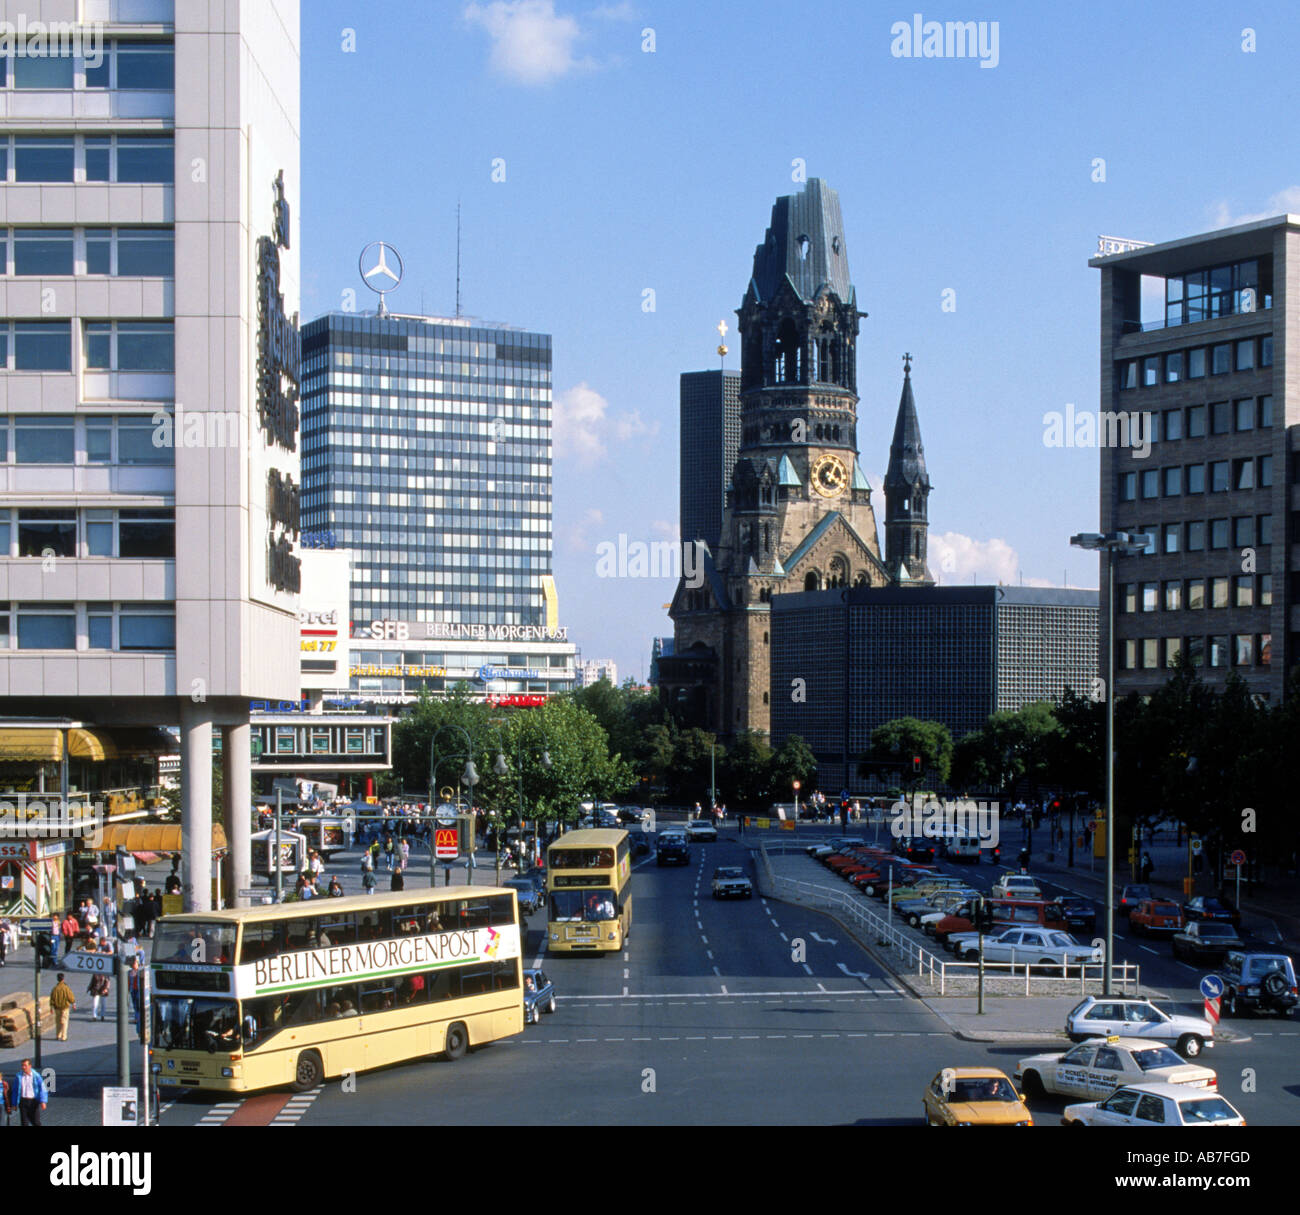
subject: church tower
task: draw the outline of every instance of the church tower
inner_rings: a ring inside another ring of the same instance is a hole
[[[931,486],[927,471],[910,377],[911,355],[904,355],[905,374],[884,486],[886,513],[886,564],[891,580],[902,585],[934,585],[934,580],[927,567],[928,501]]]
[[[687,724],[703,726],[728,739],[744,729],[768,734],[771,695],[791,695],[791,689],[770,689],[769,605],[773,594],[859,585],[882,586],[891,581],[880,553],[870,489],[857,459],[856,343],[861,317],[852,285],[838,197],[822,180],[810,179],[802,193],[777,199],[764,240],[755,251],[752,274],[738,314],[741,343],[741,433],[717,550],[704,557],[696,586],[684,579],[670,608],[676,629],[675,655],[660,665],[663,698]]]

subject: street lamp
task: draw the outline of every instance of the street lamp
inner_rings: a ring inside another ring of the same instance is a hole
[[[1114,533],[1081,533],[1071,537],[1071,546],[1104,553],[1107,561],[1107,677],[1105,689],[1106,705],[1106,905],[1105,957],[1103,983],[1103,995],[1112,995],[1112,973],[1114,954],[1114,912],[1115,908],[1114,869],[1114,671],[1115,665],[1114,604],[1115,598],[1114,575],[1116,555],[1131,556],[1147,551],[1151,539],[1144,534]]]
[[[471,758],[467,762],[460,779],[469,791],[469,811],[471,819],[469,852],[467,859],[467,872],[468,884],[472,884],[474,857],[473,791],[480,779]],[[446,871],[446,878],[445,885],[450,885],[450,867]]]

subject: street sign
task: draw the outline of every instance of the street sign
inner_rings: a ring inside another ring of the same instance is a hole
[[[1247,857],[1243,850],[1237,849],[1232,852],[1230,858],[1230,863],[1235,866],[1239,867],[1247,863]]]
[[[109,974],[113,972],[114,962],[114,955],[79,951],[67,953],[59,964],[69,969],[89,973]]]
[[[459,853],[459,833],[455,827],[440,827],[435,830],[435,854],[437,858],[446,860],[455,859]]]
[[[47,932],[51,930],[51,916],[41,918],[26,918],[19,921],[20,932],[29,935],[34,932]]]
[[[244,898],[261,900],[267,902],[271,901],[274,897],[274,891],[267,887],[258,887],[260,888],[241,889],[237,892],[239,897]]]
[[[1218,975],[1205,975],[1200,982],[1200,993],[1208,1000],[1216,1000],[1222,995],[1224,988],[1224,981]]]
[[[1190,843],[1191,852],[1195,855],[1199,855],[1202,851],[1203,845],[1200,838],[1193,838]]]

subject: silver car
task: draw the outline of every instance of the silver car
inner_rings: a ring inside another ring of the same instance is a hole
[[[1147,999],[1089,996],[1074,1007],[1067,1016],[1065,1030],[1072,1041],[1080,1042],[1093,1037],[1115,1035],[1169,1042],[1186,1058],[1196,1058],[1203,1049],[1214,1047],[1214,1026],[1204,1018],[1167,1013]]]

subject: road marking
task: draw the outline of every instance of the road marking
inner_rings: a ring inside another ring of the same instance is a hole
[[[825,994],[812,992],[807,989],[799,989],[768,991],[747,991],[727,993],[730,998],[743,997],[745,1003],[771,997],[802,997],[812,1003],[830,1003],[829,995],[841,997],[837,1002],[841,1003],[861,1001],[868,995],[902,994],[892,990],[870,989],[867,993],[858,988],[850,990],[834,991]],[[632,1000],[669,1000],[676,1002],[688,999],[704,1000],[721,998],[722,993],[709,991],[682,993],[634,993],[622,998],[617,993],[557,995],[557,1002],[607,1000],[625,998]],[[777,1002],[768,998],[767,1002]]]
[[[626,1039],[620,1037],[616,1038],[608,1037],[603,1040],[609,1042],[622,1042]]]
[[[728,994],[726,984],[721,985],[721,994],[725,996]]]
[[[739,1040],[759,1040],[761,1036],[759,1035],[739,1035]]]
[[[701,1041],[708,1040],[707,1036],[701,1035],[699,1036],[688,1036],[684,1039],[687,1041]]]
[[[824,938],[814,931],[809,934],[813,939],[821,943],[825,943],[834,946],[839,943],[836,939]]]
[[[788,943],[789,939],[786,933],[780,931],[779,935],[781,936],[782,940]]]
[[[715,1035],[712,1040],[726,1040],[728,1041],[733,1040],[731,1035]]]
[[[838,962],[837,966],[840,971],[847,976],[856,978],[860,980],[865,984],[870,977],[869,973],[852,971],[842,962]]]
[[[715,975],[720,977],[720,969],[715,965],[713,969]]]
[[[777,921],[773,918],[772,921],[774,927],[779,929],[779,922]]]
[[[630,973],[628,968],[624,968],[623,979],[626,980],[630,977]]]
[[[823,992],[827,992],[829,990],[820,982],[818,982],[818,987],[819,991]]]
[[[629,995],[628,987],[625,985],[622,991],[622,996],[626,999]]]
[[[711,949],[707,949],[706,952],[707,955],[710,960],[713,960],[714,955]]]
[[[701,937],[702,943],[708,945],[708,940],[707,936],[702,934]]]
[[[807,974],[810,976],[813,974],[812,968],[808,963],[804,962],[802,964]]]
[[[1158,952],[1149,946],[1143,945],[1139,945],[1138,947],[1143,950],[1154,955]]]

